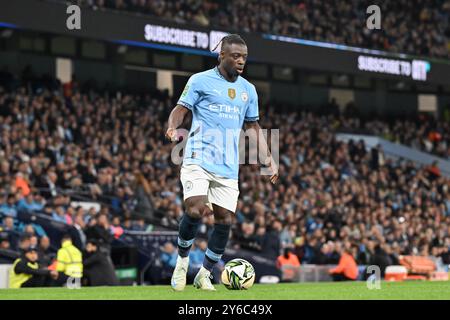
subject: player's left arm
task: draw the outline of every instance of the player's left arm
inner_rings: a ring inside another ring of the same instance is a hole
[[[258,121],[245,121],[245,130],[252,130],[256,133],[257,141],[257,145],[259,150],[259,154],[267,158],[261,159],[261,162],[265,165],[269,164],[269,167],[272,173],[270,180],[272,184],[276,183],[279,177],[278,166],[274,160],[270,151],[268,147],[267,142],[264,136],[261,128]]]
[[[260,152],[259,154],[263,155],[264,159],[261,159],[263,164],[265,165],[269,164],[272,174],[269,180],[274,184],[278,179],[279,175],[278,170],[278,166],[274,160],[268,147],[267,142],[264,136],[260,126],[258,122],[259,118],[259,112],[258,97],[256,89],[254,85],[250,85],[249,90],[249,104],[245,114],[244,121],[245,130],[254,130],[257,138],[257,145]]]

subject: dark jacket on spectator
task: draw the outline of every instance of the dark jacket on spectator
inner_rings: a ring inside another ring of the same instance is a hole
[[[95,225],[88,228],[85,233],[87,239],[96,239],[98,242],[101,249],[101,251],[105,252],[110,253],[110,245],[111,243],[114,239],[114,237],[109,230],[110,229],[105,229],[104,227],[96,225]]]
[[[378,246],[375,250],[375,254],[372,257],[370,261],[370,265],[376,265],[380,267],[381,275],[383,278],[384,276],[386,267],[392,264],[391,259],[387,253],[382,249]]]
[[[267,232],[262,242],[262,246],[261,250],[263,255],[269,258],[273,258],[275,260],[280,254],[280,241],[279,234],[274,230],[270,230],[272,231]]]
[[[116,276],[114,267],[109,257],[104,253],[99,251],[92,253],[85,253],[84,260],[83,258],[84,275],[88,280],[89,286],[106,286],[119,285],[118,280]]]
[[[44,250],[40,248],[38,251],[39,260],[39,265],[43,267],[47,267],[52,264],[52,259],[55,258],[55,254],[53,254],[48,250]]]

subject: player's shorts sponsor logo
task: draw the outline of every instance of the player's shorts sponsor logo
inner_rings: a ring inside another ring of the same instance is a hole
[[[187,181],[186,184],[185,189],[186,187],[186,192],[188,192],[192,190],[193,186],[193,185],[192,181]]]
[[[241,97],[242,101],[246,102],[248,100],[248,96],[247,92],[242,92]]]
[[[231,88],[229,88],[228,91],[228,96],[232,99],[234,99],[236,97],[236,93],[235,89]]]

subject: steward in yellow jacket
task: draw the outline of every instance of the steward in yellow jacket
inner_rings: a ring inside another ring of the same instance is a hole
[[[75,281],[79,278],[80,282],[83,275],[83,271],[82,254],[80,250],[73,245],[70,235],[64,235],[61,241],[61,248],[58,250],[57,255],[56,269],[59,273],[58,284],[67,284],[68,279],[70,278]]]
[[[36,248],[31,247],[24,250],[23,256],[17,259],[10,270],[9,281],[9,288],[41,287],[46,286],[49,282],[49,277],[52,276],[53,278],[57,277],[57,271],[51,271],[45,268],[41,268],[38,263],[38,253]]]

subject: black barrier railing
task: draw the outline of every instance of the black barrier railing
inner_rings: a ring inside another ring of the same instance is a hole
[[[101,206],[107,208],[115,214],[123,215],[122,208],[117,212],[114,208],[111,203],[115,197],[110,194],[104,194],[99,197],[94,198],[90,192],[66,188],[57,188],[53,189],[45,188],[34,188],[40,193],[56,192],[59,195],[69,196],[71,199],[71,201],[86,202],[92,202],[97,203]],[[131,218],[142,218],[148,223],[157,225],[161,225],[161,219],[166,214],[161,210],[153,207],[152,212],[142,212],[137,209],[131,211]],[[105,201],[106,198],[109,201]]]
[[[12,264],[16,259],[20,257],[20,253],[16,251],[8,249],[0,249],[0,264]]]

